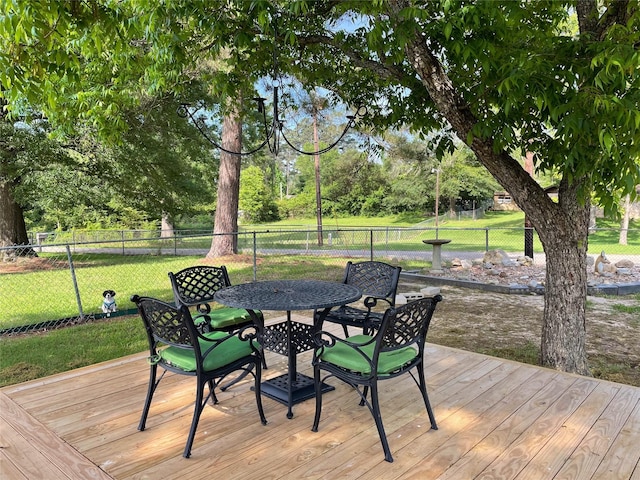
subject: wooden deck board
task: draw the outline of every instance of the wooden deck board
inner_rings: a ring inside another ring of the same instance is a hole
[[[0,432],[0,440],[2,447],[2,460],[0,473],[3,479],[17,478],[36,479],[95,479],[106,480],[112,478],[79,452],[70,446],[35,418],[26,412],[2,392],[0,392],[0,416],[2,423],[2,428]]]
[[[165,378],[156,394],[144,433],[136,430],[147,387],[148,367],[143,353],[0,390],[0,477],[4,480],[97,478],[101,479],[188,478],[192,480],[215,478],[308,479],[334,478],[375,479],[615,479],[640,480],[640,388],[576,376],[431,344],[427,345],[426,371],[429,394],[439,428],[432,431],[419,392],[410,376],[381,382],[382,416],[395,461],[391,464],[385,462],[373,419],[351,388],[329,379],[337,388],[324,396],[319,432],[310,432],[316,402],[308,401],[294,406],[294,419],[286,419],[284,406],[265,397],[263,401],[269,425],[260,424],[249,379],[218,395],[221,403],[204,409],[190,460],[181,456],[193,413],[194,379],[170,374]],[[286,358],[268,352],[265,378],[280,374],[286,367]],[[299,370],[310,375],[309,352],[299,355]]]

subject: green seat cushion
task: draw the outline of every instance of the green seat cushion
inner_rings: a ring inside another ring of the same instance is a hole
[[[222,308],[214,309],[209,313],[198,317],[196,321],[200,323],[208,317],[212,329],[217,330],[223,329],[232,326],[250,321],[251,321],[251,317],[245,309],[226,307]]]
[[[338,342],[333,346],[325,348],[321,355],[322,360],[346,369],[363,374],[371,374],[371,368],[367,361],[360,353],[353,348],[341,342]],[[387,374],[395,370],[414,359],[417,355],[416,349],[409,347],[405,347],[397,350],[381,353],[378,362],[378,374]],[[373,337],[366,335],[358,335],[347,338],[350,342],[362,345],[370,341]],[[373,354],[375,342],[360,348],[366,355],[370,359]]]
[[[250,355],[252,351],[249,341],[243,341],[236,337],[231,337],[217,346],[213,351],[206,356],[203,365],[205,371],[215,370],[243,357]],[[172,346],[163,349],[160,353],[160,357],[167,363],[186,371],[196,371],[196,362],[194,350],[190,349],[185,349]],[[205,337],[213,339],[223,338],[228,335],[223,332],[211,332],[204,334]],[[203,355],[213,344],[204,340],[200,339],[199,342]]]

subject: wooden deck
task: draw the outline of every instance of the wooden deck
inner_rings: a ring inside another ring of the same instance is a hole
[[[640,388],[581,377],[429,344],[426,369],[429,394],[440,430],[432,431],[417,389],[410,377],[383,382],[381,397],[383,417],[395,463],[385,463],[374,423],[367,409],[359,407],[357,394],[334,380],[337,390],[326,394],[319,433],[310,432],[315,403],[311,400],[294,406],[294,419],[286,419],[286,407],[267,398],[263,399],[269,425],[261,426],[247,380],[219,396],[220,404],[204,409],[190,460],[181,457],[192,415],[194,379],[174,375],[164,379],[152,406],[146,432],[136,430],[147,386],[148,370],[144,355],[135,355],[0,390],[0,476],[3,480],[26,479],[233,479],[340,479],[344,478],[375,479],[640,479]],[[286,358],[268,352],[266,378],[286,370]],[[308,352],[299,356],[299,369],[310,373]]]

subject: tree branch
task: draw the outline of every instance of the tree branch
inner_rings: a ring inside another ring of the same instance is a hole
[[[363,57],[360,53],[344,44],[338,44],[333,37],[325,35],[309,35],[307,36],[298,37],[299,44],[303,47],[320,44],[327,45],[340,50],[345,55],[357,66],[371,71],[380,77],[386,80],[395,80],[405,82],[407,79],[407,74],[395,66],[386,64]]]
[[[579,28],[581,34],[591,34],[594,40],[603,40],[606,33],[615,24],[624,25],[637,9],[630,6],[629,0],[618,0],[610,3],[606,10],[600,15],[598,9],[597,0],[578,0],[576,6],[576,11],[578,18]]]
[[[527,214],[531,213],[531,220],[538,225],[557,208],[537,182],[522,168],[518,161],[506,152],[494,152],[493,146],[494,142],[493,138],[482,139],[475,137],[469,145],[467,138],[478,121],[467,103],[459,93],[446,73],[441,63],[429,48],[424,37],[416,35],[405,46],[407,57],[416,72],[428,94],[439,110],[451,125],[458,137],[472,149],[481,162],[502,185],[521,185],[511,193],[518,204]],[[388,0],[392,11],[396,16],[406,5],[405,0]],[[529,208],[534,203],[537,208]]]

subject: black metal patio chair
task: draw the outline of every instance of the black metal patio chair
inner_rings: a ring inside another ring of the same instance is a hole
[[[441,295],[417,300],[396,308],[389,308],[384,314],[381,325],[374,336],[362,334],[343,339],[328,332],[318,332],[314,338],[316,343],[312,362],[314,370],[314,381],[316,396],[316,408],[312,431],[318,431],[322,405],[321,387],[324,381],[333,376],[354,388],[361,398],[360,405],[366,405],[374,418],[383,448],[386,461],[392,463],[393,459],[385,433],[380,410],[378,390],[378,382],[395,378],[408,372],[419,388],[425,405],[432,429],[437,430],[437,424],[428,398],[423,361],[426,336],[436,306],[442,299]],[[329,372],[321,379],[321,371]],[[414,368],[417,373],[417,379],[413,372]],[[370,401],[367,397],[370,389]]]
[[[200,265],[185,268],[177,272],[168,272],[174,296],[176,306],[185,305],[189,307],[195,307],[197,314],[193,317],[196,324],[204,331],[220,330],[225,331],[232,331],[252,323],[249,313],[244,309],[225,307],[216,304],[214,296],[217,291],[232,285],[225,265],[219,266]]]
[[[346,266],[343,283],[352,285],[360,289],[363,295],[364,309],[354,305],[342,305],[330,311],[323,320],[343,325],[342,326],[346,337],[349,337],[348,326],[359,327],[365,335],[380,327],[385,308],[395,306],[395,299],[401,270],[401,266],[393,266],[383,262],[375,261],[367,261],[356,263],[349,261]],[[374,311],[380,302],[385,307]]]
[[[196,377],[196,397],[193,417],[183,456],[189,458],[200,416],[207,402],[211,397],[214,404],[218,402],[214,394],[215,389],[224,378],[235,372],[239,372],[243,375],[253,374],[255,395],[258,411],[262,425],[267,423],[261,400],[261,351],[256,340],[257,329],[253,326],[247,326],[233,333],[215,331],[202,333],[196,326],[188,308],[184,305],[177,307],[153,298],[135,295],[130,298],[136,305],[145,327],[149,344],[149,355],[150,374],[147,394],[138,428],[141,431],[145,430],[146,423],[154,393],[167,371],[178,374]],[[158,366],[164,370],[158,379],[157,375]],[[204,395],[205,384],[208,385],[209,393]]]
[[[221,289],[232,285],[226,266],[219,266],[200,265],[185,268],[177,272],[169,272],[168,274],[172,287],[176,306],[185,305],[189,307],[195,307],[196,314],[193,318],[198,328],[205,332],[217,330],[231,332],[253,323],[251,316],[245,309],[226,307],[216,303],[214,297],[215,293]],[[264,326],[264,318],[262,312],[256,312]],[[224,391],[236,382],[232,382],[220,388]],[[267,368],[266,362],[263,355],[263,368]]]

